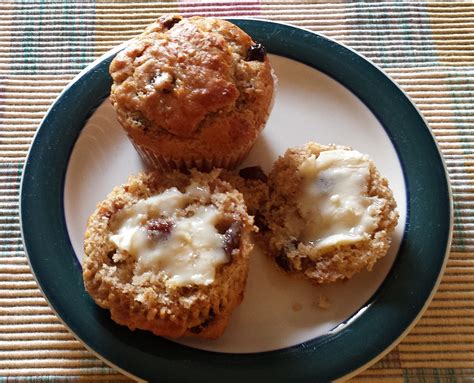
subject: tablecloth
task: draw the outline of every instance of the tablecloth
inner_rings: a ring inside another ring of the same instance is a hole
[[[115,381],[128,379],[105,364],[89,352],[67,330],[49,308],[37,286],[28,265],[21,241],[19,214],[19,188],[23,164],[34,133],[51,103],[68,82],[91,61],[118,44],[136,35],[159,15],[166,12],[177,12],[188,15],[241,16],[264,18],[288,23],[322,33],[360,52],[384,69],[411,97],[424,115],[437,139],[447,164],[453,190],[455,211],[454,236],[446,272],[431,304],[417,325],[397,347],[373,366],[355,377],[354,381],[452,382],[474,380],[474,79],[474,4],[453,2],[365,2],[343,1],[320,2],[300,1],[241,1],[195,2],[186,0],[161,2],[63,1],[34,1],[0,1],[0,377],[0,381]]]

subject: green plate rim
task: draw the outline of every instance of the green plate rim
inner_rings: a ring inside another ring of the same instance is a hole
[[[68,236],[63,209],[63,190],[68,161],[75,142],[86,120],[109,92],[111,81],[108,71],[108,63],[120,48],[115,49],[97,60],[77,76],[59,96],[47,113],[34,138],[23,170],[20,195],[20,216],[24,248],[34,275],[49,304],[68,328],[91,350],[110,364],[131,376],[152,381],[169,378],[184,382],[217,381],[239,382],[243,379],[259,380],[267,378],[275,382],[292,380],[303,381],[328,381],[351,375],[386,353],[410,329],[427,306],[435,291],[446,263],[452,235],[452,197],[445,165],[436,142],[424,119],[405,93],[381,70],[356,52],[320,34],[285,24],[253,19],[230,19],[266,47],[269,52],[297,60],[325,73],[343,85],[359,98],[379,120],[393,143],[403,168],[407,192],[407,219],[403,239],[396,259],[387,277],[372,298],[347,322],[328,334],[289,348],[269,352],[246,354],[227,354],[196,350],[141,331],[133,332],[111,321],[107,312],[97,307],[84,289],[79,265]]]

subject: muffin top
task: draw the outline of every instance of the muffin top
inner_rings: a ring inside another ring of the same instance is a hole
[[[112,87],[111,100],[117,111],[119,120],[130,134],[146,134],[153,137],[172,136],[181,138],[192,137],[207,126],[215,126],[215,116],[224,116],[240,108],[245,109],[252,103],[257,110],[262,103],[266,119],[273,89],[273,82],[270,66],[263,47],[255,42],[244,32],[234,25],[221,19],[197,17],[183,18],[178,15],[164,15],[152,24],[112,61],[110,70],[114,83]]]

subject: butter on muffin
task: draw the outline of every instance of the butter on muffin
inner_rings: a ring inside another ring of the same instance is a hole
[[[152,167],[165,169],[176,168],[194,168],[208,170],[213,167],[233,168],[242,160],[251,148],[264,126],[269,114],[273,97],[274,80],[271,66],[264,47],[232,23],[221,19],[201,17],[184,18],[178,15],[164,15],[152,24],[115,57],[110,66],[110,73],[113,79],[110,99],[116,110],[119,121],[143,159]]]
[[[290,149],[276,161],[269,176],[269,202],[264,210],[264,216],[269,230],[265,234],[270,253],[280,267],[287,272],[302,275],[314,283],[319,284],[350,278],[356,273],[366,268],[370,271],[378,259],[386,255],[391,242],[390,236],[399,220],[395,201],[386,179],[380,175],[373,162],[368,156],[346,147],[332,145],[326,146],[310,143],[303,147]]]
[[[89,218],[84,245],[83,277],[86,289],[98,305],[109,310],[114,321],[131,329],[148,330],[159,336],[179,337],[189,335],[213,339],[219,337],[223,333],[233,311],[242,301],[247,275],[249,254],[253,246],[249,237],[255,229],[252,219],[248,214],[241,194],[220,178],[217,170],[210,173],[192,171],[191,175],[176,171],[143,173],[130,178],[127,183],[114,189]]]

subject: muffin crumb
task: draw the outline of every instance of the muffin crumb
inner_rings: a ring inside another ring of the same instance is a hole
[[[297,302],[292,304],[292,309],[294,312],[298,312],[302,310],[303,308],[302,304]]]
[[[331,304],[328,298],[328,297],[323,294],[319,294],[318,297],[317,301],[315,302],[315,306],[318,308],[325,310],[329,309],[331,306]]]

